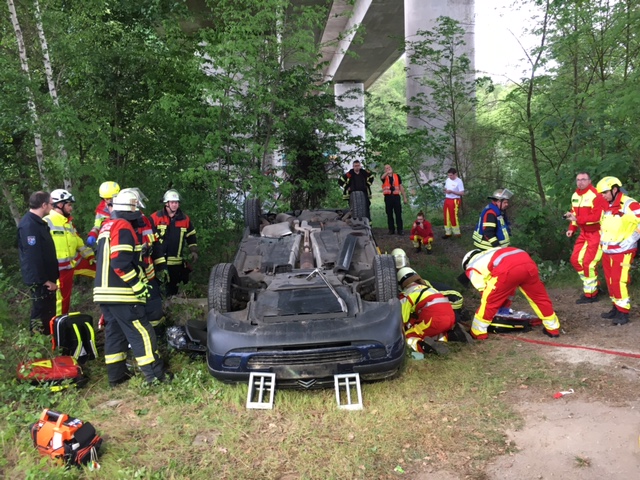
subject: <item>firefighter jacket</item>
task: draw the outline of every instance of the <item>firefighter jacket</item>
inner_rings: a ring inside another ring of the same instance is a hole
[[[386,176],[382,182],[382,187],[383,195],[400,195],[400,191],[399,186],[402,182],[400,176],[394,173],[390,176]]]
[[[150,218],[142,214],[136,230],[139,242],[142,246],[142,262],[146,277],[150,283],[155,277],[156,269],[162,269],[166,268],[166,260],[162,251],[162,247],[155,226]]]
[[[499,247],[489,249],[474,256],[469,262],[466,267],[465,273],[475,288],[479,291],[483,292],[492,277],[492,272],[502,261],[505,258],[516,254],[525,253],[530,261],[530,257],[523,250],[512,247]]]
[[[420,317],[420,313],[423,309],[427,309],[435,305],[445,304],[450,306],[449,300],[437,290],[430,286],[424,285],[417,283],[412,283],[400,293],[400,300],[402,308],[402,317],[405,325],[405,329],[409,329],[421,323]],[[424,326],[423,330],[429,327],[430,322]]]
[[[505,213],[494,203],[490,203],[482,212],[480,216],[475,230],[473,234],[474,245],[481,250],[485,250],[500,246],[505,247],[510,245],[510,225]]]
[[[607,204],[603,197],[599,194],[593,185],[591,185],[585,189],[578,189],[573,193],[571,201],[572,205],[571,211],[577,219],[569,224],[568,230],[574,232],[580,228],[583,232],[592,233],[600,230],[600,222],[603,211]]]
[[[59,271],[74,269],[80,262],[82,258],[91,259],[95,256],[92,249],[86,246],[74,227],[71,219],[56,211],[52,210],[44,219],[48,224],[55,246]]]
[[[97,244],[97,251],[96,274],[93,295],[94,302],[101,304],[145,303],[144,299],[138,298],[135,293],[143,289],[147,282],[143,268],[141,256],[142,246],[138,240],[136,232],[128,220],[118,218],[108,220],[104,222],[99,232]]]
[[[28,211],[22,218],[18,225],[18,244],[20,265],[23,282],[27,285],[41,285],[48,281],[55,283],[59,277],[59,272],[56,257],[56,249],[47,224],[40,216]]]
[[[603,253],[613,254],[626,252],[637,248],[636,244],[640,237],[640,204],[635,200],[621,193],[616,197],[612,203],[606,206],[602,216],[601,225],[601,237],[600,242],[602,246]]]
[[[105,220],[110,218],[110,213],[106,202],[103,198],[96,208],[95,212],[95,216],[94,225],[88,235],[90,237],[97,238],[100,229],[102,225]]]
[[[182,251],[185,244],[194,251],[197,247],[197,242],[196,231],[188,215],[184,214],[179,208],[173,218],[167,214],[166,209],[151,214],[151,219],[156,227],[168,266],[183,264]]]
[[[413,239],[416,235],[423,239],[433,239],[434,237],[432,227],[429,221],[425,220],[420,224],[416,222],[413,223],[410,233],[410,238]]]
[[[357,191],[365,192],[370,199],[372,195],[371,186],[374,180],[374,176],[364,169],[361,169],[357,175],[353,168],[339,178],[338,183],[343,190],[343,198],[348,200],[350,196],[350,192]]]

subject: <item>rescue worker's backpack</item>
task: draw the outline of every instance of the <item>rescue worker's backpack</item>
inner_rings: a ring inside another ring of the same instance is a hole
[[[52,333],[52,347],[54,351],[57,347],[63,355],[70,355],[77,359],[80,364],[84,364],[86,361],[95,359],[98,356],[95,339],[95,332],[93,328],[93,321],[90,315],[73,312],[64,315],[53,317],[50,322],[50,329]]]
[[[25,362],[18,364],[17,375],[18,380],[27,382],[39,386],[43,385],[48,386],[51,391],[59,391],[72,386],[84,386],[88,380],[83,374],[83,372],[76,359],[70,356],[61,356],[50,359],[39,359]]]
[[[50,457],[58,464],[68,466],[73,465],[77,466],[86,465],[92,462],[97,462],[97,453],[102,443],[102,439],[91,424],[64,414],[45,409],[42,413],[40,420],[29,428],[34,445],[41,455]]]
[[[487,329],[491,333],[525,333],[531,331],[533,327],[542,325],[542,321],[537,317],[524,311],[515,311],[502,307],[494,317],[492,322]]]

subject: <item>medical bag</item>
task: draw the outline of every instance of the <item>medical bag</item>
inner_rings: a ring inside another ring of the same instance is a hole
[[[54,352],[57,347],[63,355],[70,355],[77,359],[80,364],[84,364],[86,361],[95,359],[98,355],[97,351],[92,317],[86,314],[82,314],[78,312],[73,312],[67,314],[53,317],[50,322],[50,329],[52,333],[52,345]]]
[[[29,382],[35,385],[48,384],[51,391],[59,391],[72,385],[81,386],[87,382],[87,378],[83,374],[83,372],[76,359],[70,356],[61,356],[50,359],[40,359],[23,362],[18,365],[17,374],[18,380]]]

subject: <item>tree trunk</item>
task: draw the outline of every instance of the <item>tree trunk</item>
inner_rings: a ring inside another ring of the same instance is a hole
[[[40,134],[37,129],[38,117],[33,95],[30,86],[27,86],[28,99],[28,108],[31,113],[32,121],[34,125],[34,134],[35,150],[38,169],[41,180],[42,186],[45,190],[49,190],[49,183],[46,176],[46,171],[44,163],[44,157],[42,139]],[[22,69],[25,73],[29,82],[31,81],[26,50],[21,28],[18,19],[15,5],[13,0],[7,0],[11,20],[14,30],[18,47],[20,60]]]
[[[9,208],[12,216],[17,226],[19,222],[21,217],[20,212],[9,189],[3,179],[0,178],[0,188],[2,191],[5,201]]]
[[[56,107],[60,107],[56,88],[54,80],[51,62],[49,54],[48,45],[45,34],[42,21],[42,17],[38,0],[34,0],[36,23],[39,38],[43,55],[43,60],[46,77],[49,91],[52,101]],[[70,190],[72,186],[70,171],[67,152],[64,143],[64,133],[58,128],[57,133],[60,143],[60,156],[62,160],[64,183],[64,188]]]

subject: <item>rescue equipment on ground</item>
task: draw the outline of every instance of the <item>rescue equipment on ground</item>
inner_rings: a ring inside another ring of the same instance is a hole
[[[520,311],[515,311],[509,308],[502,307],[495,316],[491,324],[488,328],[488,332],[493,333],[518,333],[531,331],[533,327],[536,327],[542,325],[542,320],[535,316],[526,312]]]
[[[93,321],[90,315],[77,312],[67,314],[53,317],[50,322],[50,329],[52,333],[52,349],[55,351],[57,347],[63,355],[69,355],[74,357],[81,364],[98,357]]]
[[[51,457],[58,465],[75,466],[87,465],[92,469],[100,468],[97,462],[97,453],[103,441],[91,423],[70,417],[66,414],[45,409],[38,422],[31,425],[30,432],[34,445],[41,455]]]
[[[84,376],[83,372],[76,359],[70,356],[61,356],[51,359],[38,359],[28,361],[18,364],[17,375],[18,380],[28,382],[34,385],[40,385],[44,384],[49,385],[50,391],[59,391],[67,388],[71,386],[82,386],[87,383],[88,379]]]

